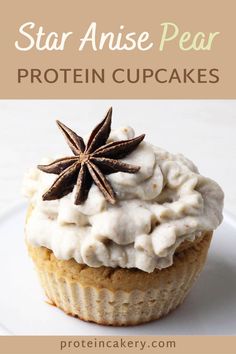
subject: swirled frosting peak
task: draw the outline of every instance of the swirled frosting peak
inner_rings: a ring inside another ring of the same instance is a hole
[[[57,258],[67,260],[73,258],[79,263],[84,263],[92,267],[106,266],[128,268],[134,267],[150,273],[156,268],[160,269],[171,265],[175,249],[185,240],[193,240],[205,231],[213,230],[222,222],[223,193],[218,184],[210,179],[200,175],[193,163],[180,154],[174,155],[143,141],[136,149],[123,159],[124,163],[140,166],[139,172],[132,174],[120,172],[106,176],[116,195],[117,201],[114,205],[108,202],[97,186],[93,184],[84,203],[80,205],[74,205],[74,199],[77,192],[76,185],[70,193],[58,200],[43,201],[41,197],[58,176],[40,171],[36,168],[29,171],[24,180],[24,190],[32,206],[32,212],[26,226],[26,233],[27,241],[35,246],[43,246],[52,250]],[[111,131],[108,142],[124,139],[131,139],[135,136],[133,129],[129,127]],[[55,159],[43,159],[42,164],[48,164]]]

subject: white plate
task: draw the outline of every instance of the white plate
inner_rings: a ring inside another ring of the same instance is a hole
[[[0,306],[0,321],[1,333],[5,333],[21,335],[128,335],[148,334],[153,335],[207,334],[236,335],[236,222],[229,214],[225,215],[224,222],[215,234],[210,250],[208,260],[204,270],[191,292],[182,306],[164,319],[144,325],[129,327],[110,327],[87,323],[64,314],[61,310],[47,304],[45,297],[41,289],[31,261],[27,255],[23,234],[26,205],[19,205],[3,215],[0,219],[0,263],[1,277]]]

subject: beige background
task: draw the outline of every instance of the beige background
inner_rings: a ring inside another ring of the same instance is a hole
[[[77,1],[63,2],[43,0],[39,2],[27,0],[17,1],[10,0],[5,2],[4,9],[0,14],[0,21],[2,42],[0,75],[1,79],[0,98],[137,98],[236,98],[234,87],[236,53],[234,49],[235,40],[233,31],[236,3],[232,0],[223,1],[205,0],[192,1],[184,0],[168,2],[152,0],[142,2],[121,0],[117,2],[105,0],[95,1]],[[26,83],[17,85],[17,71],[18,67],[35,68],[76,68],[100,68],[104,67],[107,73],[118,67],[129,68],[176,68],[180,70],[184,68],[219,68],[221,79],[219,84],[167,84],[161,85],[151,81],[147,84],[130,84],[120,85],[108,80],[106,84],[34,84]],[[77,50],[80,38],[93,20],[98,23],[99,31],[117,31],[122,23],[128,31],[149,31],[153,40],[159,42],[161,29],[160,23],[167,21],[174,22],[179,26],[181,31],[189,31],[193,33],[201,31],[208,32],[220,31],[221,33],[216,40],[212,50],[201,52],[181,52],[177,47],[176,43],[168,47],[167,51],[159,52],[156,48],[146,52],[113,52],[106,50],[99,52],[88,50],[81,52]],[[27,52],[17,51],[14,46],[15,40],[19,39],[18,30],[19,26],[28,21],[34,21],[38,26],[42,25],[46,31],[73,31],[74,34],[63,52],[39,52],[35,50]]]
[[[196,336],[173,336],[169,337],[167,336],[163,337],[157,336],[141,336],[137,337],[133,336],[127,336],[122,338],[133,341],[138,340],[146,341],[149,346],[145,351],[140,351],[140,353],[155,353],[160,352],[164,354],[231,354],[235,353],[236,337]],[[125,353],[136,354],[138,351],[134,348],[129,348],[124,349],[118,348],[113,349],[107,348],[91,348],[82,349],[74,348],[60,351],[60,340],[73,341],[80,341],[84,340],[87,342],[94,339],[94,337],[80,337],[82,336],[70,337],[57,337],[49,336],[37,337],[33,336],[29,337],[15,337],[1,337],[0,340],[1,348],[5,354],[34,354],[49,353],[51,354],[64,353],[119,353],[123,350]],[[176,348],[152,348],[151,344],[153,340],[163,341],[174,340],[176,341]],[[111,339],[120,341],[120,337],[111,336]],[[109,340],[109,337],[100,337],[100,339]]]

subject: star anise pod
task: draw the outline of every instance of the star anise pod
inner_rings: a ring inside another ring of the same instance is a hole
[[[93,182],[97,185],[107,201],[114,204],[116,200],[114,191],[111,185],[104,175],[106,175],[118,172],[136,173],[141,168],[119,160],[124,157],[136,149],[145,136],[144,134],[132,139],[111,142],[106,144],[108,138],[111,130],[112,108],[110,108],[105,117],[93,130],[86,145],[83,139],[62,123],[57,121],[58,125],[65,137],[68,144],[74,155],[75,156],[61,158],[56,160],[48,165],[39,165],[38,168],[42,171],[47,173],[58,174],[58,177],[46,193],[42,196],[43,200],[50,200],[59,199],[71,192],[76,184],[77,188],[75,198],[75,205],[82,204],[87,198],[88,194]]]

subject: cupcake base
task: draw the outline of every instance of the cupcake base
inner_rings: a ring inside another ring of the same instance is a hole
[[[151,273],[147,273],[137,269],[128,269],[104,267],[94,268],[79,264],[73,260],[58,260],[51,251],[43,247],[38,248],[28,245],[29,252],[34,262],[45,292],[50,301],[66,313],[86,321],[90,321],[105,325],[121,326],[136,325],[158,319],[168,314],[182,303],[204,265],[213,232],[207,232],[199,239],[178,250],[174,256],[173,266],[160,270],[156,270]]]

